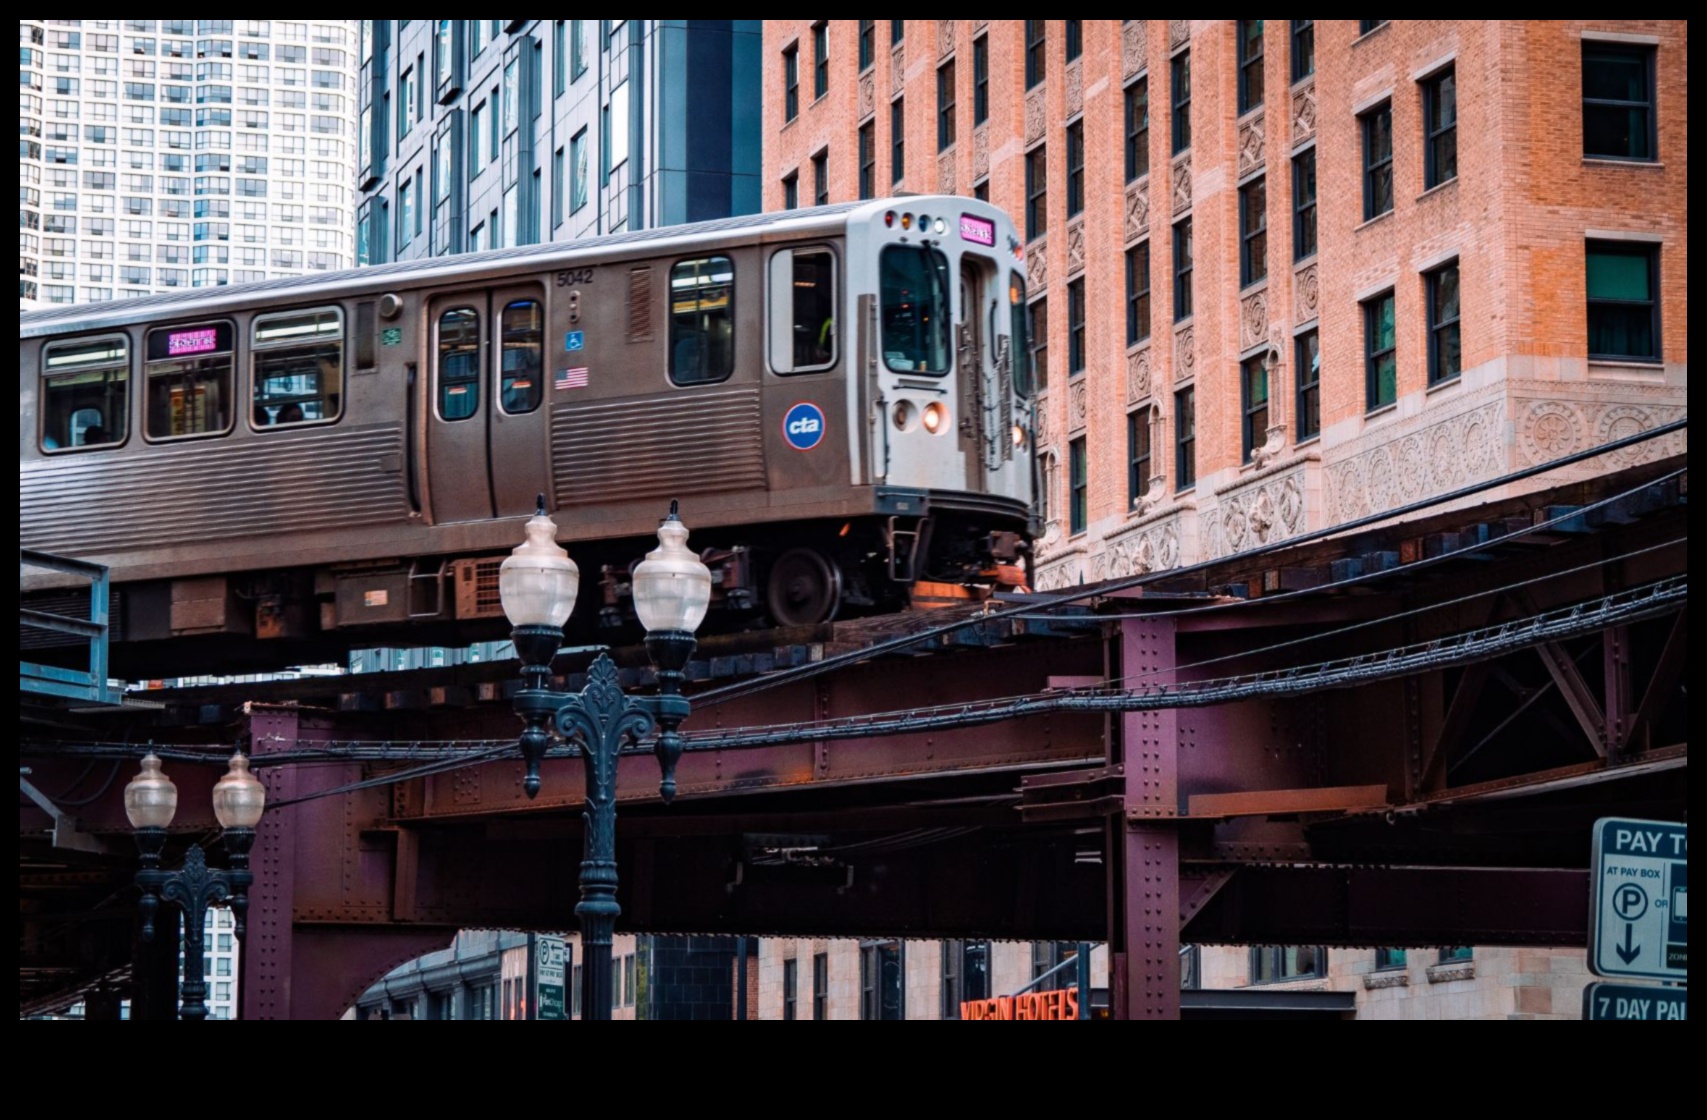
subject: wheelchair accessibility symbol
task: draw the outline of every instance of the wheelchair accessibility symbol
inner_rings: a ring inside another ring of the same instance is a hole
[[[1649,903],[1646,891],[1639,884],[1627,883],[1619,886],[1616,890],[1612,901],[1615,912],[1620,920],[1633,921],[1639,919],[1647,912]]]

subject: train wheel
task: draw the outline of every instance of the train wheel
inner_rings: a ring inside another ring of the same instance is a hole
[[[779,626],[809,625],[833,620],[840,604],[842,587],[840,571],[836,564],[815,549],[796,548],[783,553],[772,565],[767,581],[766,600],[772,621]]]

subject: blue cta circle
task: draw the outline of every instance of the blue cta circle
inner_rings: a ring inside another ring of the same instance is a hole
[[[783,421],[783,434],[787,443],[796,450],[805,451],[815,448],[823,439],[828,426],[824,413],[815,403],[801,402],[792,406],[785,414]]]

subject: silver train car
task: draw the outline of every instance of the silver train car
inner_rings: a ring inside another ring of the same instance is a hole
[[[114,672],[156,677],[242,664],[303,662],[362,645],[447,644],[502,635],[496,571],[542,493],[584,580],[569,639],[631,624],[626,580],[673,497],[713,572],[724,625],[799,625],[902,605],[918,588],[1025,582],[1038,493],[1021,243],[1004,212],[968,197],[909,196],[225,287],[37,311],[20,316],[21,547],[107,564],[114,582]],[[71,592],[42,579],[22,584],[24,602],[50,606]]]

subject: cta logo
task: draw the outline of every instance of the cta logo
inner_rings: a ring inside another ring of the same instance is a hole
[[[808,451],[816,447],[823,440],[827,427],[827,422],[823,411],[816,405],[809,402],[802,402],[794,405],[787,411],[783,419],[783,434],[787,443],[796,450]]]

